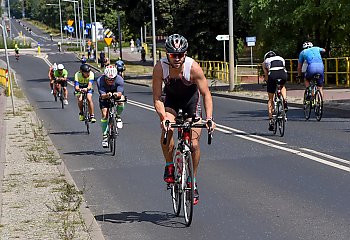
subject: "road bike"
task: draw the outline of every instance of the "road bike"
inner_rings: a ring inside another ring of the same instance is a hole
[[[317,121],[320,121],[323,115],[323,98],[321,93],[318,89],[316,83],[321,77],[321,74],[315,74],[311,80],[310,81],[310,85],[309,87],[305,89],[303,102],[304,116],[307,121],[310,118],[312,109],[314,109],[315,116]]]
[[[282,79],[277,79],[276,82],[277,87],[274,95],[273,104],[274,109],[273,110],[273,119],[272,117],[273,125],[273,133],[276,134],[278,128],[279,134],[282,138],[283,137],[285,132],[285,125],[287,120],[286,113],[284,107],[284,99],[281,92],[281,88],[284,86],[281,83]]]
[[[16,61],[19,61],[20,55],[16,53],[15,56]]]
[[[82,109],[84,120],[84,121],[87,131],[88,135],[90,133],[89,129],[90,115],[88,106],[87,95],[88,93],[85,91],[77,91],[82,94]]]
[[[58,99],[60,100],[62,109],[64,109],[64,99],[63,88],[61,84],[61,82],[60,82],[56,80],[55,79],[54,84],[53,94],[55,102],[57,102],[57,98]]]
[[[125,95],[122,99],[118,99],[113,96],[109,99],[108,118],[108,130],[107,135],[108,139],[108,143],[110,151],[112,154],[112,156],[115,156],[117,144],[117,138],[119,134],[119,131],[117,127],[117,119],[116,121],[117,115],[117,103],[124,102],[128,101]]]
[[[181,206],[183,207],[185,223],[187,227],[191,225],[193,215],[194,195],[194,184],[192,183],[194,178],[192,155],[192,141],[191,128],[206,128],[206,123],[196,123],[196,119],[192,118],[189,122],[186,115],[182,115],[182,110],[180,109],[176,119],[175,123],[170,123],[170,121],[166,121],[166,127],[177,128],[178,132],[177,141],[173,151],[174,173],[174,183],[169,183],[166,188],[171,191],[171,196],[173,209],[176,216],[179,216],[181,210]],[[212,138],[211,128],[208,132],[208,144],[211,144]],[[167,142],[168,131],[165,130],[163,144],[165,145]],[[208,120],[207,124],[211,127],[212,122]]]

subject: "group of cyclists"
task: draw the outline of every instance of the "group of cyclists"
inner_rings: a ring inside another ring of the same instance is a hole
[[[281,90],[284,101],[285,99],[284,106],[286,112],[288,111],[287,100],[287,92],[285,86],[287,79],[287,71],[285,65],[285,61],[282,57],[277,55],[274,51],[268,51],[264,56],[264,63],[263,61],[262,66],[264,73],[264,77],[267,83],[268,101],[268,109],[269,125],[268,129],[272,131],[274,130],[273,119],[272,121],[273,107],[273,99],[276,88],[276,83],[277,79],[283,80],[279,83],[283,86]],[[314,46],[310,41],[303,42],[303,49],[299,54],[297,71],[298,71],[297,79],[304,79],[305,87],[308,88],[310,84],[310,80],[316,75],[314,74],[319,74],[320,78],[318,79],[316,84],[321,93],[323,98],[324,70],[324,65],[322,59],[321,53],[325,53],[326,49]]]
[[[99,105],[102,117],[101,120],[101,127],[103,135],[102,144],[103,148],[108,148],[107,127],[107,121],[108,115],[107,110],[109,107],[109,98],[114,97],[118,99],[124,98],[124,79],[119,75],[116,66],[110,65],[105,67],[103,75],[96,80],[99,94]],[[80,67],[79,71],[76,72],[74,76],[74,93],[77,98],[79,113],[79,120],[84,121],[82,93],[87,93],[86,96],[88,104],[89,114],[91,123],[95,123],[96,119],[94,113],[94,106],[92,98],[93,90],[93,84],[95,80],[95,76],[89,65],[84,63]],[[50,67],[48,76],[50,80],[51,95],[54,93],[54,85],[57,84],[58,88],[63,87],[64,91],[64,104],[68,105],[68,96],[67,83],[68,71],[65,69],[63,64],[57,64],[55,63]],[[124,109],[124,102],[118,102],[117,111],[117,127],[122,129],[123,125],[121,115]]]
[[[179,109],[188,114],[188,118],[197,121],[205,120],[208,131],[213,132],[216,126],[213,117],[213,103],[207,80],[202,69],[195,60],[187,56],[188,43],[185,37],[178,34],[174,34],[167,37],[165,44],[166,56],[158,61],[153,70],[152,79],[153,100],[155,109],[159,117],[161,132],[160,143],[165,161],[164,181],[169,184],[174,183],[174,171],[173,152],[174,148],[173,129],[169,128],[168,121],[175,122]],[[122,74],[125,69],[124,64],[119,58],[115,66],[111,65],[105,67],[103,75],[96,80],[99,94],[99,105],[101,112],[102,147],[108,147],[107,133],[108,129],[107,123],[109,102],[110,97],[122,98],[124,94],[124,81]],[[285,86],[287,79],[287,73],[284,59],[272,51],[268,51],[264,57],[263,67],[265,78],[267,82],[268,104],[269,131],[271,127],[273,97],[275,92],[277,79],[282,79],[282,95],[286,101],[287,93]],[[321,91],[323,86],[324,67],[320,53],[326,50],[315,46],[310,42],[306,42],[303,46],[304,50],[299,54],[298,69],[298,78],[305,78],[306,87],[316,72],[322,75],[317,84]],[[91,123],[96,122],[92,97],[93,90],[94,74],[88,65],[83,63],[74,77],[74,87],[78,101],[79,113],[79,120],[83,120],[81,92],[87,92]],[[192,141],[191,148],[193,164],[194,179],[189,179],[194,185],[194,204],[198,204],[199,198],[198,187],[196,178],[200,159],[200,147],[199,142],[202,130],[194,127],[191,131]],[[54,64],[49,73],[51,90],[55,81],[60,81],[65,90],[65,104],[68,104],[67,96],[67,72],[62,64]],[[117,127],[122,129],[121,115],[125,107],[122,102],[117,105]],[[302,76],[302,66],[305,61],[308,65],[305,76]],[[203,120],[201,102],[204,103],[205,117]],[[168,135],[165,144],[163,143],[165,131]],[[284,105],[286,111],[289,109],[285,100]]]

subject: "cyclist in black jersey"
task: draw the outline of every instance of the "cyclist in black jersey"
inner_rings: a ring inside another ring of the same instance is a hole
[[[174,183],[174,165],[172,157],[174,145],[173,134],[173,130],[169,129],[166,146],[162,144],[166,128],[165,121],[175,122],[175,118],[179,109],[182,109],[184,113],[187,113],[189,118],[194,116],[200,120],[202,114],[200,104],[202,95],[207,122],[213,122],[211,130],[215,129],[215,124],[212,119],[213,110],[212,97],[209,89],[207,80],[201,68],[197,62],[191,58],[186,56],[187,52],[188,44],[187,40],[182,36],[178,34],[173,34],[167,38],[165,43],[166,57],[161,59],[155,66],[153,72],[153,95],[154,105],[160,119],[160,124],[162,129],[161,144],[166,163],[164,175],[164,181],[170,183]],[[194,204],[198,203],[198,191],[195,177],[196,177],[200,156],[199,137],[200,139],[201,129],[192,129],[192,154],[194,173],[194,179],[192,181],[195,187]],[[165,99],[162,95],[162,85],[164,82],[164,89]]]

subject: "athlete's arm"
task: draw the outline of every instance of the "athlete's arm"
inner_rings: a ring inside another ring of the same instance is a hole
[[[264,73],[264,80],[267,81],[268,79],[268,71],[266,67],[265,60],[262,64],[262,68]]]
[[[304,58],[303,52],[302,51],[299,55],[298,64],[297,70],[298,72],[298,76],[301,76],[302,74],[302,65],[305,59]]]
[[[158,61],[153,70],[152,80],[153,96],[153,100],[155,109],[159,116],[160,120],[160,121],[164,121],[166,117],[166,114],[164,104],[161,100],[162,88],[162,82],[163,72],[162,68],[161,63],[162,62]]]
[[[213,108],[212,97],[209,89],[208,84],[206,77],[205,77],[202,69],[197,62],[194,61],[191,68],[191,77],[192,79],[196,84],[200,92],[203,97],[203,101],[207,120],[212,119],[213,115]]]

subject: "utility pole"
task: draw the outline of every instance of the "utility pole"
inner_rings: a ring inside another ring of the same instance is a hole
[[[228,3],[229,24],[229,89],[230,91],[234,91],[235,87],[234,76],[234,35],[233,13],[233,0],[229,0]]]

